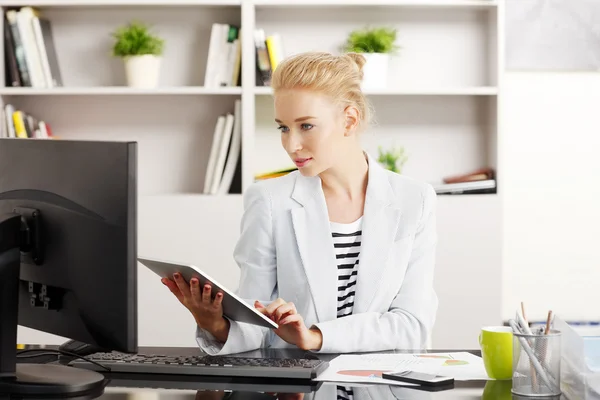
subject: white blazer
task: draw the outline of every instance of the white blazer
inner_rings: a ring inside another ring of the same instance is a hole
[[[438,302],[433,285],[436,244],[437,240],[435,207],[437,195],[430,185],[386,170],[368,155],[368,182],[363,217],[362,240],[353,312],[350,316],[337,319],[337,266],[326,203],[319,177],[304,177],[297,170],[285,176],[255,183],[245,192],[240,237],[234,252],[234,257],[241,270],[240,282],[237,294],[251,304],[257,299],[266,304],[280,297],[287,302],[293,302],[309,328],[315,324],[323,334],[322,352],[336,353],[425,348],[436,317]],[[207,331],[197,328],[196,335],[198,346],[208,354],[219,355],[248,351],[263,347],[283,348],[292,346],[278,337],[271,329],[231,321],[229,336],[225,344],[218,343]]]

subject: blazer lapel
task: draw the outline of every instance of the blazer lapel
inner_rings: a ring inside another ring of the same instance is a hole
[[[319,177],[305,177],[298,174],[292,195],[292,198],[303,206],[291,210],[292,222],[302,263],[304,267],[313,300],[315,304],[318,321],[328,321],[336,318],[337,312],[337,273],[335,252],[331,235],[328,212]]]
[[[397,230],[401,215],[400,211],[393,203],[394,195],[385,170],[372,158],[368,156],[369,165],[368,182],[364,208],[361,250],[359,257],[359,265],[353,313],[359,313],[368,311],[383,278],[387,264],[387,259]]]
[[[293,226],[300,255],[307,277],[319,321],[329,321],[337,318],[337,264],[330,227],[327,207],[319,177],[305,177],[298,174],[296,180],[292,196],[302,207],[292,209],[291,214]],[[384,169],[372,158],[367,154],[369,164],[368,183],[363,216],[362,240],[353,314],[368,311],[385,272],[387,258],[397,230],[400,219],[400,210],[393,205],[394,195]]]

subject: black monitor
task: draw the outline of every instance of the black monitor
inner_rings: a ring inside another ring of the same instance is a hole
[[[137,142],[84,141],[53,139],[24,139],[2,138],[0,145],[0,393],[75,395],[95,390],[104,383],[104,375],[64,365],[19,363],[17,355],[17,324],[92,345],[99,349],[137,353]]]

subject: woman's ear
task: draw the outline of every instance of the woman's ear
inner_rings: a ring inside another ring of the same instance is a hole
[[[345,108],[344,113],[345,128],[344,135],[349,136],[353,135],[360,122],[359,117],[359,112],[357,108],[351,105]]]

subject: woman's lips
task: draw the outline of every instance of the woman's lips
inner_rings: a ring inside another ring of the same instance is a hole
[[[313,159],[311,158],[298,158],[294,160],[295,163],[298,168],[304,167],[306,165]]]

